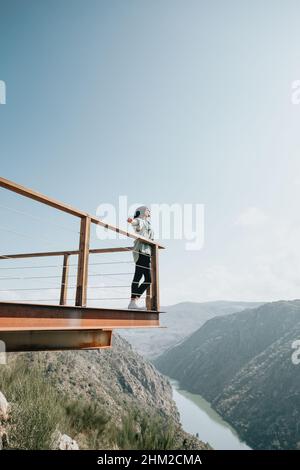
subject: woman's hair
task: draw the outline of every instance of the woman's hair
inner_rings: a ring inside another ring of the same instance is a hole
[[[141,206],[137,208],[136,209],[134,214],[134,218],[143,217],[145,216],[145,212],[150,209],[147,207],[149,206]]]

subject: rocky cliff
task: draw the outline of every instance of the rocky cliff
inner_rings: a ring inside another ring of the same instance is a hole
[[[5,394],[8,401],[13,401],[12,410],[15,414],[15,423],[11,426],[12,432],[20,427],[24,430],[12,440],[15,447],[28,448],[44,448],[51,445],[50,433],[58,432],[55,421],[59,422],[59,431],[70,435],[79,442],[80,448],[158,448],[162,446],[168,448],[206,448],[207,446],[183,431],[180,425],[178,412],[172,397],[172,390],[170,384],[153,366],[134,351],[126,340],[114,334],[112,349],[93,351],[75,351],[10,354],[8,366],[0,368],[0,388]],[[41,441],[36,429],[40,425],[46,437]]]

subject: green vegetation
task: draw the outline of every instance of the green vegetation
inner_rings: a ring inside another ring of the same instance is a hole
[[[176,436],[174,423],[157,415],[148,416],[143,412],[137,410],[134,412],[128,412],[123,418],[121,427],[113,429],[113,439],[117,444],[118,448],[125,449],[136,449],[155,450],[174,449],[176,446]]]
[[[0,372],[0,389],[11,404],[11,418],[9,424],[9,431],[10,447],[17,449],[47,449],[51,447],[51,442],[52,436],[57,426],[64,420],[64,410],[61,398],[54,388],[42,377],[38,368],[30,368],[21,361],[19,361],[11,367],[1,367]]]
[[[71,399],[56,389],[55,385],[47,378],[41,367],[20,358],[5,367],[0,367],[0,389],[5,395],[11,406],[10,418],[7,425],[10,443],[10,447],[16,449],[48,449],[53,448],[53,436],[56,430],[69,435],[78,442],[80,448],[95,449],[108,448],[129,449],[166,449],[175,448],[175,427],[172,422],[155,413],[150,416],[144,411],[138,409],[134,411],[125,409],[123,415],[115,422],[110,419],[103,406],[94,401],[83,398]]]
[[[102,437],[107,425],[109,422],[109,417],[104,413],[103,408],[94,402],[89,402],[81,400],[73,400],[65,404],[66,419],[65,422],[67,421],[71,430],[72,435],[80,433],[84,435],[87,447],[91,449],[100,448],[103,444]]]

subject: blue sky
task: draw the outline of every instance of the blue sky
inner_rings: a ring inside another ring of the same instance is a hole
[[[129,203],[205,203],[205,244],[200,252],[187,252],[183,241],[167,241],[168,250],[161,255],[161,277],[162,301],[168,304],[183,300],[201,301],[221,299],[268,300],[299,297],[299,216],[298,203],[300,194],[299,159],[299,132],[300,106],[291,105],[291,83],[300,77],[299,26],[300,4],[296,1],[189,1],[170,0],[158,1],[42,0],[0,0],[0,78],[7,84],[7,105],[0,105],[0,140],[1,172],[3,176],[94,213],[101,202],[117,204],[119,195],[127,195]],[[45,230],[57,247],[66,246],[69,240],[64,233],[53,233],[45,226],[36,227],[10,215],[2,208],[2,223],[25,232],[32,238],[32,243],[2,231],[2,252],[12,252],[35,247],[52,249],[41,242]],[[3,204],[41,215],[39,208],[20,201],[0,190]],[[39,238],[37,246],[33,241],[34,235]]]

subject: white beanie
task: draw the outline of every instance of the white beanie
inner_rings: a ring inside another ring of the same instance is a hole
[[[144,217],[145,215],[145,213],[147,209],[150,210],[147,206],[142,206],[138,207],[135,211],[134,218],[140,217]]]

